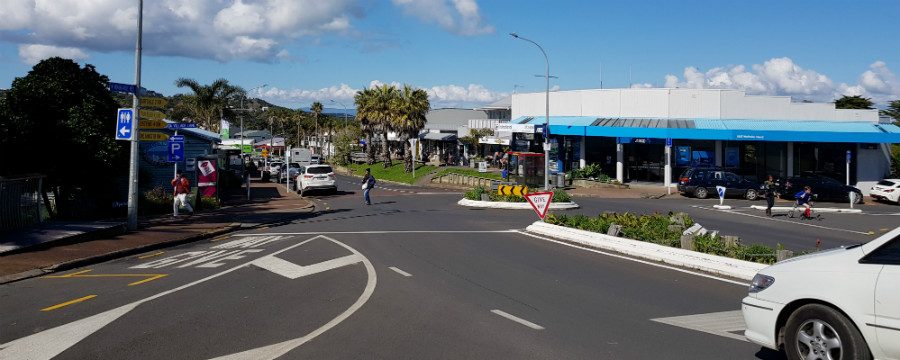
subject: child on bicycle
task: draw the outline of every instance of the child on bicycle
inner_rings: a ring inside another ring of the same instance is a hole
[[[811,186],[805,186],[803,191],[798,192],[795,196],[797,200],[797,204],[805,207],[803,214],[806,218],[811,218],[811,209],[810,200],[817,197],[817,195],[811,193]]]

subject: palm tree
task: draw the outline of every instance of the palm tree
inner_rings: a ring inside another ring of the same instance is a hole
[[[396,129],[394,122],[398,118],[400,107],[400,91],[393,86],[389,86],[384,83],[380,88],[376,89],[375,114],[375,130],[381,132],[382,136],[382,149],[383,167],[387,168],[391,166],[391,161],[389,153],[388,133]]]
[[[321,114],[323,110],[323,105],[317,101],[311,104],[310,111],[314,114],[315,124],[315,152],[321,156],[319,146],[319,139],[318,122],[319,114]]]
[[[356,118],[360,123],[360,127],[366,137],[366,142],[367,164],[372,165],[375,161],[374,156],[373,137],[376,127],[376,123],[375,119],[377,115],[375,112],[375,104],[377,100],[377,94],[375,89],[367,88],[358,91],[354,97],[354,102],[357,108],[356,114]]]
[[[230,117],[231,113],[227,105],[228,100],[237,97],[243,96],[245,92],[242,88],[230,85],[227,80],[223,78],[217,80],[210,85],[201,85],[195,80],[187,78],[179,78],[174,84],[179,87],[188,87],[195,93],[187,98],[189,103],[188,112],[193,116],[193,120],[206,130],[219,133],[220,119],[225,118],[227,113]]]
[[[411,149],[408,140],[418,136],[419,132],[424,128],[426,121],[426,114],[430,108],[430,104],[427,92],[421,89],[417,89],[413,90],[410,85],[405,84],[399,102],[400,107],[399,116],[396,122],[396,127],[400,134],[403,140],[404,152],[405,172],[410,173],[414,167],[412,156],[413,149]]]

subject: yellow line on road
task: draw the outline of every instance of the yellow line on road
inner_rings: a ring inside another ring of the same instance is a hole
[[[880,231],[885,232],[887,232],[891,230],[890,228],[881,228]]]
[[[258,228],[255,230],[264,230],[270,228],[267,226],[265,227]]]
[[[224,236],[222,237],[216,238],[211,240],[211,242],[215,242],[230,238],[230,236]]]
[[[146,279],[128,284],[130,286],[141,284],[147,282],[163,277],[167,276],[167,274],[108,274],[86,275],[81,275],[92,270],[86,270],[81,272],[70,274],[64,275],[46,276],[43,278],[71,278],[75,277],[82,278],[90,278],[113,277],[148,277]]]
[[[76,303],[96,297],[98,295],[90,295],[88,296],[73,300],[53,306],[42,309],[41,311],[49,311],[69,305]]]
[[[160,255],[166,253],[164,252],[157,252],[157,253],[146,255],[140,257],[137,259],[143,259],[151,257]]]

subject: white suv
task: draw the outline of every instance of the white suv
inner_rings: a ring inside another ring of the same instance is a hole
[[[900,359],[900,227],[865,244],[828,250],[783,261],[761,270],[753,279],[747,296],[742,301],[742,311],[746,326],[745,337],[752,342],[771,349],[783,349],[789,359]]]
[[[295,186],[297,191],[301,196],[306,192],[313,190],[327,190],[332,194],[336,194],[337,190],[334,173],[330,165],[309,165],[301,168],[296,178]]]

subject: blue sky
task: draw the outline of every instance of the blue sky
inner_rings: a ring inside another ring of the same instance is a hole
[[[542,45],[550,58],[551,88],[562,90],[593,89],[602,88],[653,87],[730,88],[746,90],[748,94],[790,96],[796,101],[829,102],[846,94],[869,97],[880,107],[900,98],[900,20],[900,2],[893,0],[839,1],[607,1],[403,0],[153,0],[144,3],[142,86],[168,96],[189,91],[173,86],[176,79],[187,76],[207,85],[220,77],[248,90],[267,83],[249,95],[295,109],[319,101],[332,108],[353,107],[353,93],[376,84],[408,84],[428,91],[433,108],[479,106],[507,97],[514,92],[544,91],[545,62],[537,46],[507,35],[513,31]],[[25,76],[35,63],[49,56],[61,56],[92,65],[115,82],[130,83],[134,81],[137,0],[4,0],[0,2],[0,88],[9,88],[14,78]]]

